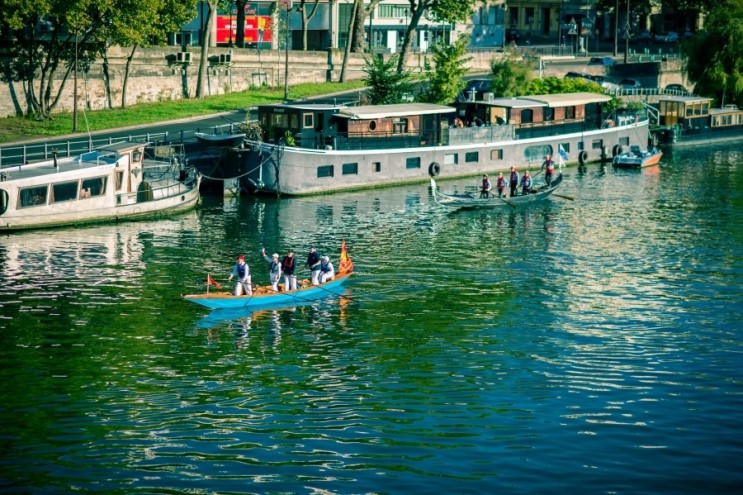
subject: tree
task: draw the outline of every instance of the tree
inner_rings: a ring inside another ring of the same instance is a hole
[[[410,21],[406,29],[401,50],[399,56],[397,69],[398,73],[404,73],[408,55],[412,47],[417,28],[423,15],[426,14],[435,21],[453,23],[466,21],[471,15],[474,5],[482,0],[408,0],[410,5]]]
[[[131,66],[136,50],[140,47],[146,47],[154,45],[165,45],[167,41],[167,35],[178,30],[182,24],[194,18],[197,0],[157,0],[153,1],[133,0],[121,0],[112,5],[111,9],[100,12],[105,28],[103,34],[104,43],[103,58],[103,68],[108,104],[111,108],[109,64],[107,53],[108,48],[114,45],[131,47],[126,63],[124,77],[122,84],[121,107],[126,107],[126,95]],[[99,2],[99,7],[103,4]]]
[[[724,0],[721,4],[711,10],[705,21],[705,30],[681,45],[681,49],[686,58],[685,69],[690,80],[695,83],[695,92],[715,98],[720,105],[729,102],[743,108],[743,0]]]
[[[25,107],[20,101],[15,105],[19,113],[31,113],[40,118],[51,118],[51,114],[58,103],[69,77],[86,70],[99,56],[104,59],[103,69],[106,82],[108,103],[111,107],[110,89],[108,89],[109,69],[106,54],[110,45],[135,46],[164,43],[167,33],[173,32],[179,25],[195,15],[196,0],[177,2],[173,0],[78,0],[74,2],[67,0],[0,0],[0,9],[4,14],[0,19],[0,31],[5,34],[8,46],[3,62],[2,77],[5,82],[21,81],[24,89]],[[127,65],[127,73],[131,62],[132,52]]]
[[[507,50],[504,57],[499,60],[493,60],[491,63],[491,69],[492,91],[495,96],[515,96],[523,94],[523,91],[530,79],[531,63],[518,56],[518,52]]]
[[[319,0],[312,0],[312,5],[311,10],[307,13],[307,4],[310,3],[306,0],[300,0],[300,6],[299,11],[301,15],[302,27],[302,50],[305,51],[307,50],[308,40],[308,26],[309,22],[314,16],[317,11],[318,4]]]
[[[341,72],[340,77],[340,82],[346,82],[346,73],[351,46],[351,37],[353,33],[352,31],[349,31],[349,38],[347,42],[343,60]],[[363,7],[363,0],[355,0],[354,3],[351,20],[349,26],[353,26],[356,17],[358,13]]]
[[[353,41],[351,49],[354,53],[365,53],[365,25],[366,19],[372,12],[380,2],[380,0],[371,0],[367,6],[360,9],[351,28],[354,34],[353,37]]]
[[[437,44],[432,48],[433,54],[433,68],[427,59],[425,63],[426,80],[429,84],[427,90],[421,95],[420,100],[429,103],[448,104],[455,100],[461,91],[467,86],[463,78],[467,72],[465,65],[472,57],[466,57],[469,38],[461,37],[452,45]]]
[[[386,60],[382,55],[378,56],[372,55],[365,58],[365,70],[366,76],[364,80],[369,89],[368,93],[369,103],[375,105],[399,103],[403,101],[405,95],[411,93],[412,89],[412,84],[410,79],[410,75],[406,72],[401,73],[396,70],[397,60],[397,55],[394,55]]]
[[[199,99],[204,98],[205,94],[207,72],[208,52],[212,29],[212,25],[218,8],[219,0],[208,0],[208,13],[201,43],[200,59],[199,63],[196,92],[195,96]]]
[[[28,112],[41,119],[48,119],[58,103],[67,80],[74,70],[81,67],[85,69],[95,58],[100,48],[96,43],[96,35],[101,26],[100,20],[91,16],[92,3],[85,0],[69,5],[65,0],[17,0],[0,2],[0,10],[4,13],[0,20],[0,32],[7,33],[7,49],[2,72],[5,82],[20,81],[23,87],[24,102],[17,102],[16,108],[23,110],[25,105]],[[61,73],[61,83],[56,76]]]

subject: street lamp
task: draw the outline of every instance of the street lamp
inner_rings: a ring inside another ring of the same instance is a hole
[[[288,101],[288,57],[290,37],[289,14],[293,9],[292,0],[281,0],[280,4],[282,8],[285,8],[285,25],[286,30],[285,41],[285,70],[284,93],[284,101]],[[297,5],[297,12],[301,8]]]
[[[73,113],[73,127],[72,132],[78,132],[78,41],[79,33],[75,32],[75,43],[74,66],[74,90]]]
[[[503,36],[502,49],[505,50],[506,42],[506,15],[508,7],[507,6],[506,2],[504,1],[501,6],[502,22],[502,28]]]
[[[631,27],[630,26],[630,13],[629,8],[630,4],[629,0],[627,0],[626,24],[625,27],[625,47],[624,60],[624,64],[628,64],[629,41],[630,31]]]
[[[619,23],[618,25],[619,19],[619,0],[615,0],[614,17],[614,48],[613,55],[616,57],[618,54],[618,37]]]

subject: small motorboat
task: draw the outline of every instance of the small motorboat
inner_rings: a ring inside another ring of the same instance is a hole
[[[663,154],[659,149],[655,148],[643,149],[639,146],[632,145],[628,151],[621,153],[614,157],[613,164],[616,167],[631,168],[640,168],[658,164]]]

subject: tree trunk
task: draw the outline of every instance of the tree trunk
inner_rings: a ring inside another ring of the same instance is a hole
[[[355,0],[351,20],[349,26],[349,38],[346,45],[340,77],[340,82],[346,82],[346,72],[348,61],[349,56],[351,49],[353,31],[350,29],[354,24],[355,19],[360,8],[363,8],[363,0]]]
[[[195,95],[198,100],[204,98],[205,94],[207,72],[208,52],[211,36],[213,20],[217,9],[217,0],[208,0],[209,11],[205,27],[203,39],[201,41],[201,50],[197,82],[196,93]]]
[[[122,85],[122,91],[121,108],[126,108],[126,103],[127,87],[130,73],[130,69],[133,58],[138,46],[136,43],[132,48],[132,50],[130,54],[127,58],[125,69],[124,77]]]
[[[110,80],[110,67],[106,48],[102,55],[102,71],[104,88],[104,92],[105,104],[106,108],[111,109],[112,107],[111,89]]]
[[[371,29],[369,35],[369,43],[366,43],[365,38],[365,26],[367,17],[371,16],[374,9],[381,0],[371,0],[368,6],[360,9],[353,26],[354,34],[352,50],[355,53],[364,53],[367,49],[371,48]]]
[[[309,14],[306,11],[306,6],[307,0],[302,0],[300,6],[300,11],[302,18],[302,33],[303,39],[302,50],[307,52],[308,44],[308,26],[309,22],[314,16],[317,10],[319,0],[314,0],[313,6]]]
[[[405,70],[408,56],[413,44],[413,38],[416,33],[416,29],[425,11],[425,6],[423,1],[416,7],[411,7],[411,20],[406,30],[402,47],[400,53],[397,71],[401,75]]]
[[[235,0],[235,5],[237,10],[236,25],[236,38],[235,42],[237,47],[241,48],[245,48],[245,7],[248,0]]]

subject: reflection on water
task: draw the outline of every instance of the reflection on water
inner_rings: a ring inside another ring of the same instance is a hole
[[[584,493],[586,486],[599,493],[730,493],[743,482],[736,465],[742,451],[733,434],[742,421],[740,336],[743,227],[741,208],[743,155],[734,147],[670,152],[659,167],[635,171],[596,166],[566,170],[564,196],[530,208],[448,212],[431,201],[428,184],[307,198],[207,198],[196,212],[162,221],[12,235],[0,238],[4,262],[0,268],[0,396],[7,398],[0,410],[4,433],[2,484],[26,492],[217,493]],[[180,298],[182,294],[203,291],[206,272],[224,281],[238,253],[245,253],[256,283],[267,283],[269,269],[258,253],[262,246],[279,253],[294,248],[301,265],[311,244],[335,258],[344,238],[356,268],[345,295],[294,307],[255,311],[209,312]],[[478,177],[441,182],[445,191],[477,187]]]

